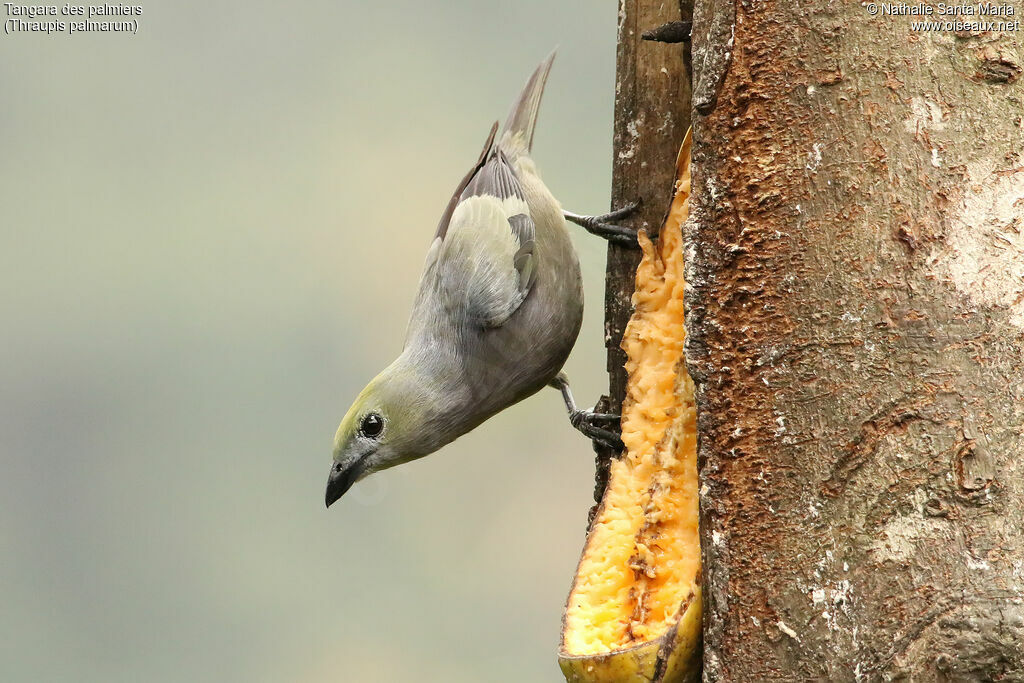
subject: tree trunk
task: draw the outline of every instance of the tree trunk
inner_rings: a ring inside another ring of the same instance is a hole
[[[862,3],[697,0],[694,19],[693,213],[687,228],[687,364],[697,388],[705,594],[705,679],[711,681],[815,680],[1024,681],[1024,155],[1023,33],[1016,31],[914,31],[911,16],[872,16]],[[645,202],[638,224],[657,227],[669,199],[674,156],[691,113],[681,47],[639,42],[640,32],[680,17],[672,3],[626,0],[620,13],[613,197],[617,206],[641,196]],[[618,344],[629,310],[636,261],[633,252],[609,248],[607,334],[613,403],[620,401],[623,382]],[[1024,7],[1014,0],[1010,17],[923,17],[932,20],[1018,20]]]

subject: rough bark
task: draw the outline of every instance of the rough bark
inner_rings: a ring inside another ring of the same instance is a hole
[[[702,487],[702,532],[706,589],[705,679],[711,681],[821,680],[1024,681],[1024,104],[1021,33],[912,33],[909,17],[871,16],[862,3],[699,0],[694,21],[695,90],[693,214],[686,237],[688,272],[687,363],[697,384]],[[637,183],[620,169],[616,197],[629,198]],[[644,129],[636,149],[660,174],[671,165],[643,156]]]

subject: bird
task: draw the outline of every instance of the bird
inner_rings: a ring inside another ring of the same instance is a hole
[[[562,368],[579,334],[584,306],[581,271],[565,220],[579,224],[592,233],[618,243],[636,245],[636,231],[612,222],[636,210],[636,203],[603,215],[587,216],[564,211],[542,180],[530,155],[540,103],[554,58],[553,51],[534,71],[514,103],[500,132],[495,121],[475,164],[457,186],[439,222],[428,251],[409,321],[403,351],[359,393],[336,430],[325,501],[328,508],[356,483],[370,474],[431,454],[504,409],[549,386],[560,389],[572,425],[592,439],[621,451],[617,414],[578,409]]]

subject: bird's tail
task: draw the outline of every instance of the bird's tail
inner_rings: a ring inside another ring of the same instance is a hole
[[[503,151],[512,155],[526,154],[531,150],[538,111],[548,75],[555,56],[555,50],[538,66],[529,79],[510,111],[499,140],[499,145]]]

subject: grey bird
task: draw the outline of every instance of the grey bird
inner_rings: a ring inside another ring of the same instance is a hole
[[[430,454],[504,409],[550,385],[561,389],[572,424],[593,439],[621,449],[617,431],[618,416],[577,409],[562,369],[579,333],[583,312],[583,290],[579,265],[565,222],[566,217],[602,237],[636,245],[635,231],[608,222],[628,214],[635,206],[599,217],[581,216],[563,211],[541,179],[530,155],[539,106],[554,52],[534,72],[511,109],[499,136],[495,121],[478,160],[457,187],[442,216],[428,252],[401,354],[362,390],[339,425],[334,442],[333,462],[325,495],[328,508],[356,482],[370,474]]]

